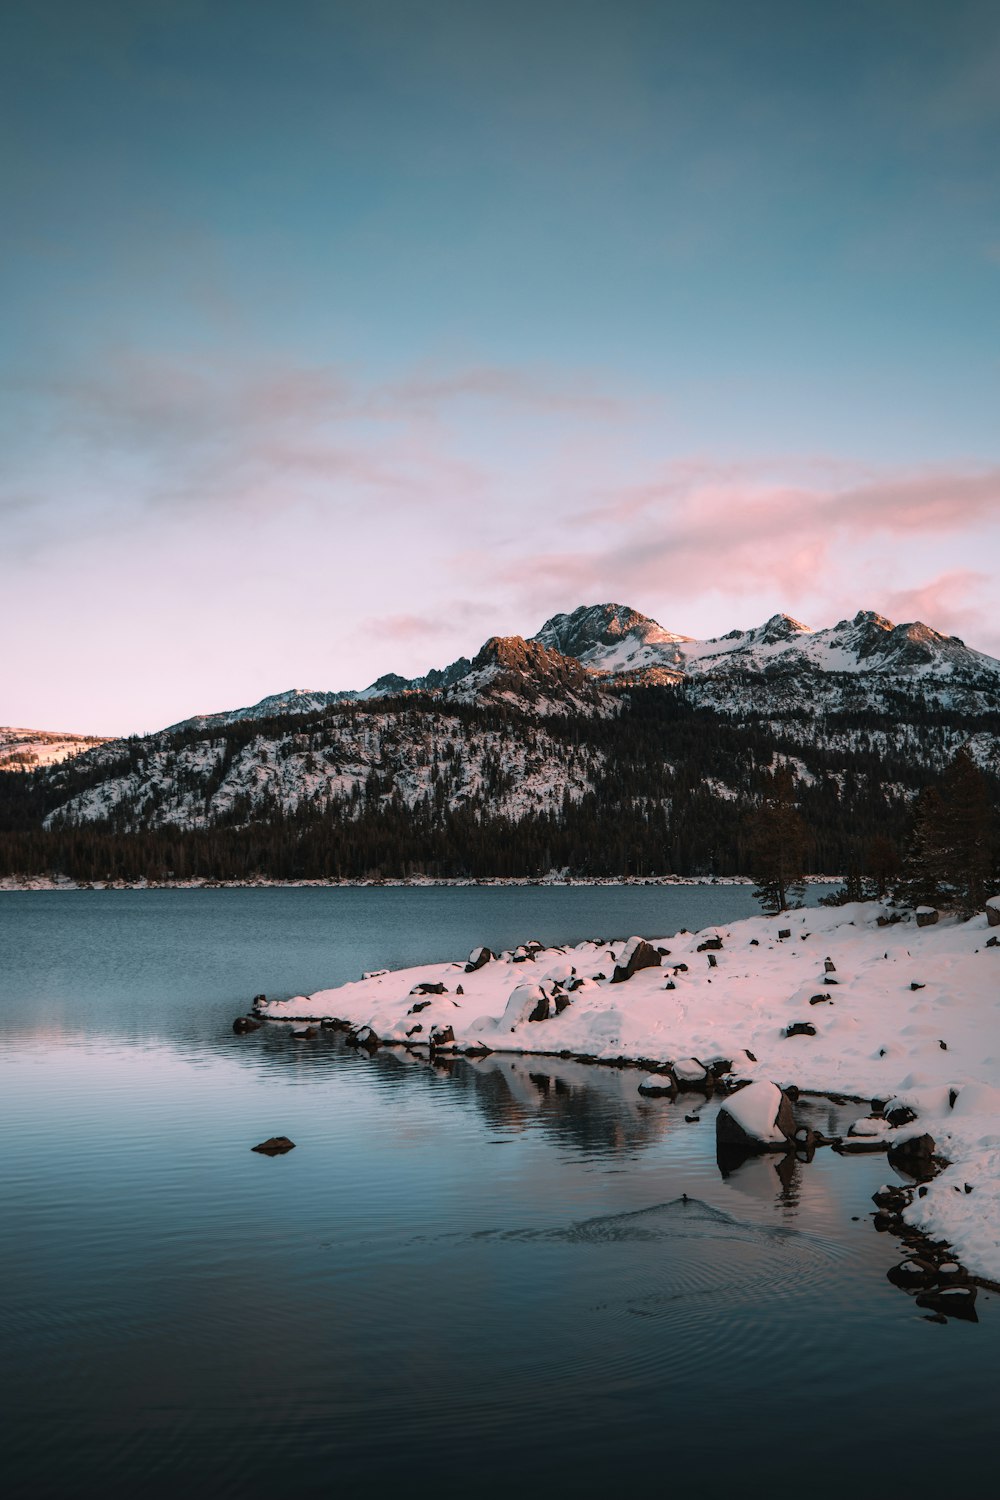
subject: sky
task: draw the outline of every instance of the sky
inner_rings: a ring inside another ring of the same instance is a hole
[[[714,636],[784,611],[818,629],[863,609],[926,623],[1000,656],[1000,8],[987,0],[284,0],[32,0],[0,9],[0,723],[106,734],[139,732],[292,687],[359,688],[387,670],[412,675],[472,652],[491,634],[531,634],[554,612],[613,599],[689,636]]]

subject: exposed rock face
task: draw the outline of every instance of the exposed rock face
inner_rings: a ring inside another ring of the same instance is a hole
[[[760,1079],[730,1095],[720,1108],[716,1118],[717,1145],[756,1153],[785,1150],[794,1145],[795,1123],[791,1103],[781,1087]]]

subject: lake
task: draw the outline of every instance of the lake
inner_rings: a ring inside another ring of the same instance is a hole
[[[980,1293],[980,1323],[933,1324],[885,1278],[901,1247],[871,1226],[871,1192],[892,1175],[881,1155],[848,1160],[821,1150],[810,1164],[756,1159],[723,1178],[714,1158],[714,1105],[639,1098],[636,1072],[525,1057],[424,1061],[391,1050],[360,1056],[333,1033],[304,1044],[279,1027],[236,1038],[230,1024],[259,990],[277,998],[358,977],[363,969],[461,957],[474,946],[676,931],[753,913],[749,887],[526,888],[24,892],[0,896],[0,1395],[4,1417],[0,1483],[9,1496],[175,1496],[179,1486],[213,1496],[394,1495],[401,1486],[437,1495],[602,1495],[622,1489],[732,1487],[752,1496],[785,1485],[822,1498],[880,1485],[921,1497],[956,1483],[985,1486],[993,1472],[993,1382],[1000,1346],[994,1299]],[[249,1149],[271,1134],[289,1134],[297,1149],[273,1160]],[[826,1130],[857,1114],[823,1103],[813,1117]]]

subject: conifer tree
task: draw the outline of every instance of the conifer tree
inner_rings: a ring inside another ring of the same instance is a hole
[[[772,791],[749,820],[748,842],[751,859],[751,873],[755,881],[754,897],[760,902],[765,912],[774,915],[786,910],[791,903],[800,904],[804,891],[804,870],[808,837],[806,825],[795,803],[795,782],[789,767],[782,767],[774,777]]]

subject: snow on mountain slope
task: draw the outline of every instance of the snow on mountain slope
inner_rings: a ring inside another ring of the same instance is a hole
[[[9,727],[0,727],[0,770],[23,770],[62,763],[108,741],[102,737]]]
[[[296,688],[270,695],[252,706],[194,716],[169,726],[161,732],[169,733],[192,728],[206,730],[245,720],[255,721],[285,715],[314,713],[337,703],[355,701],[363,695],[353,690],[334,692]]]
[[[248,823],[255,815],[342,803],[359,813],[373,805],[414,807],[424,799],[454,811],[481,794],[488,796],[491,814],[516,820],[531,812],[558,812],[566,795],[574,802],[590,790],[605,758],[591,747],[566,748],[525,717],[504,730],[471,727],[444,706],[433,715],[413,716],[373,712],[333,716],[314,737],[293,727],[278,736],[260,734],[235,749],[223,739],[208,738],[176,747],[163,735],[106,752],[108,776],[65,802],[46,821],[86,822],[114,817],[132,827],[180,826],[199,829],[220,820]]]

